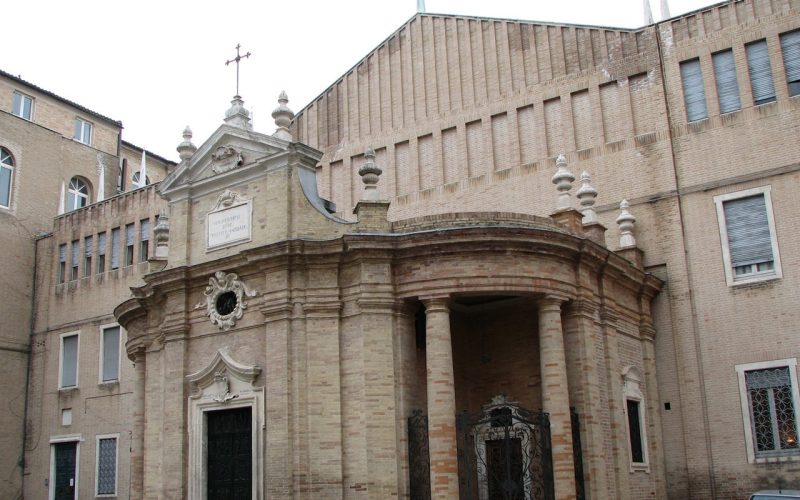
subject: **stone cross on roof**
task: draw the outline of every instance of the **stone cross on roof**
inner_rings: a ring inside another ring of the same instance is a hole
[[[236,96],[239,96],[239,64],[242,59],[247,58],[252,54],[248,51],[245,55],[240,55],[240,44],[237,44],[236,48],[237,52],[237,56],[230,60],[226,61],[225,65],[228,66],[232,62],[236,62]]]

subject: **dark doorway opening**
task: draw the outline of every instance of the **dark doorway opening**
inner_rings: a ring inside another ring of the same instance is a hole
[[[207,434],[207,500],[244,500],[252,498],[252,428],[251,407],[206,412]]]
[[[77,442],[67,442],[54,444],[55,462],[55,473],[54,500],[74,500],[76,497],[75,493],[76,479],[76,466]]]

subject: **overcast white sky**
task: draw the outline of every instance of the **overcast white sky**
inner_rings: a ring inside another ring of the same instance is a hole
[[[125,124],[123,139],[177,161],[176,147],[185,124],[193,127],[195,144],[200,145],[220,124],[235,89],[235,67],[223,64],[234,56],[237,42],[253,56],[242,62],[240,93],[254,116],[254,129],[270,134],[275,128],[270,115],[279,92],[285,88],[294,112],[302,108],[415,13],[417,0],[306,0],[272,1],[141,0],[126,2],[88,0],[80,2],[30,0],[3,4],[3,26],[0,41],[0,68]],[[426,0],[427,12],[625,27],[643,26],[643,0]],[[708,0],[668,0],[672,17],[716,2]],[[660,19],[660,0],[650,0],[655,20]]]

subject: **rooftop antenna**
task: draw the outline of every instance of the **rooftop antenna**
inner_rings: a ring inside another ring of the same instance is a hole
[[[239,64],[242,59],[247,58],[252,54],[248,51],[245,55],[240,55],[240,44],[236,45],[237,56],[233,59],[226,61],[225,65],[227,66],[234,61],[236,64],[236,96],[239,96]]]
[[[425,4],[425,0],[417,0],[417,12],[420,13],[425,13],[426,11]]]

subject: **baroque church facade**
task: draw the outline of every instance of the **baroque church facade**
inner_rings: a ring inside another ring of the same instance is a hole
[[[295,116],[281,94],[271,135],[254,130],[242,99],[236,95],[219,129],[197,146],[188,127],[178,148],[180,163],[154,161],[151,182],[109,197],[88,195],[82,205],[76,185],[20,246],[9,265],[27,268],[29,320],[6,315],[17,342],[2,350],[4,375],[25,387],[19,411],[8,416],[4,439],[23,452],[7,461],[9,497],[21,489],[25,498],[351,498],[542,499],[743,498],[756,489],[794,485],[798,460],[797,302],[799,241],[793,229],[800,155],[800,4],[795,0],[736,0],[632,30],[417,13]],[[35,189],[36,134],[48,135],[88,167],[47,179],[53,195],[73,177],[111,194],[114,177],[127,179],[142,148],[119,146],[120,124],[3,74],[8,107],[0,117],[3,158],[0,202],[5,230],[29,208],[23,189]],[[39,111],[52,99],[76,127],[65,132],[25,113],[26,95]],[[110,131],[103,147],[100,123]]]

